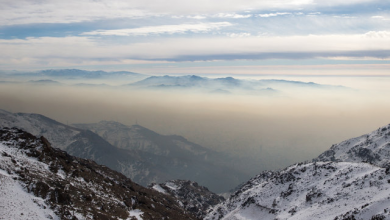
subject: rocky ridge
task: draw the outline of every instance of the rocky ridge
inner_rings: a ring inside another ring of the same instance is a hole
[[[203,219],[207,213],[208,209],[226,200],[222,196],[218,196],[218,195],[208,190],[206,187],[198,185],[196,182],[185,180],[173,180],[171,181],[167,181],[163,183],[157,184],[152,184],[148,187],[164,194],[168,194],[176,198],[179,205],[192,214],[200,219]]]
[[[390,163],[390,123],[389,125],[381,127],[371,133],[367,134],[354,138],[344,141],[338,144],[334,144],[331,148],[323,153],[312,161],[332,161],[355,162],[365,162],[373,164],[382,167],[387,167]]]

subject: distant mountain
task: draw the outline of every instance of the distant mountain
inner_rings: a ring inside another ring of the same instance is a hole
[[[0,128],[0,135],[0,215],[2,219],[24,220],[61,219],[105,219],[109,220],[120,219],[179,219],[197,219],[184,211],[174,198],[167,194],[162,194],[138,185],[123,175],[104,166],[99,165],[92,161],[74,157],[59,149],[51,147],[50,143],[43,137],[38,138],[31,134],[15,128]]]
[[[57,85],[61,84],[60,82],[48,79],[45,79],[41,80],[31,80],[27,82],[31,84],[42,85]]]
[[[273,79],[264,79],[257,81],[261,84],[265,86],[293,86],[303,88],[322,88],[324,89],[329,88],[333,88],[346,89],[346,87],[342,86],[327,85],[319,84],[312,82],[293,81],[289,80]]]
[[[82,78],[101,78],[105,77],[122,76],[142,76],[142,74],[124,71],[116,72],[95,71],[90,71],[75,69],[61,69],[57,70],[43,70],[37,73],[45,76],[60,77]]]
[[[297,219],[301,220],[322,219],[349,220],[358,219],[380,220],[390,219],[390,199],[388,195],[390,188],[390,168],[389,164],[390,156],[390,124],[369,134],[347,140],[333,146],[311,162],[296,164],[279,171],[266,171],[251,179],[240,187],[228,200],[212,208],[204,219],[208,220],[221,219],[225,220],[246,219]]]
[[[127,126],[117,122],[109,121],[102,121],[102,122],[91,124],[75,124],[74,126],[78,128],[90,130],[98,134],[103,138],[116,147],[125,150],[134,150],[154,155],[155,160],[149,162],[164,168],[166,176],[158,178],[155,182],[160,182],[175,179],[183,179],[195,181],[202,185],[206,186],[215,192],[226,192],[240,183],[249,176],[229,166],[229,162],[231,158],[223,154],[213,151],[191,142],[180,136],[174,135],[161,135],[139,125]]]
[[[150,185],[149,188],[153,189],[161,193],[170,195],[177,199],[179,205],[192,214],[198,218],[203,219],[207,213],[208,209],[215,205],[224,201],[224,198],[210,191],[205,187],[199,185],[195,182],[186,180],[172,180],[163,183]]]
[[[15,127],[23,129],[31,133],[36,136],[44,136],[55,146],[66,151],[71,155],[87,159],[92,159],[100,164],[105,165],[124,174],[138,183],[145,185],[156,181],[165,175],[163,168],[154,162],[155,156],[149,153],[132,150],[124,150],[116,148],[98,135],[88,130],[80,129],[63,124],[39,114],[17,113],[14,114],[0,109],[0,127]]]
[[[211,93],[228,94],[236,93],[257,94],[264,94],[266,95],[277,94],[282,91],[286,91],[290,89],[348,89],[342,86],[324,85],[311,82],[291,81],[287,80],[267,79],[260,80],[236,79],[232,77],[218,78],[210,78],[193,75],[183,76],[167,76],[152,76],[137,82],[125,85],[135,88],[152,89],[188,89],[199,90]]]
[[[256,84],[251,81],[245,80],[241,80],[230,77],[220,78],[213,79],[213,78],[202,77],[194,75],[180,76],[170,76],[167,75],[163,76],[152,76],[143,80],[126,85],[135,88],[163,89],[200,89],[209,92],[214,93],[222,90],[226,94],[232,91],[238,90],[253,91],[258,90],[260,91],[266,88],[256,88]]]
[[[74,79],[78,78],[91,79],[109,78],[118,77],[125,77],[142,78],[146,77],[146,76],[142,74],[124,71],[116,71],[112,72],[100,71],[91,71],[76,69],[52,69],[50,70],[45,70],[34,72],[16,73],[12,73],[12,76],[29,77],[51,77],[55,78]]]
[[[74,84],[73,86],[80,87],[91,87],[89,88],[96,87],[103,87],[108,88],[113,87],[113,86],[106,84],[102,83],[104,84],[99,84],[83,83],[76,83],[78,84]]]
[[[188,76],[172,76],[166,75],[164,76],[152,76],[138,82],[133,83],[128,85],[131,86],[140,86],[155,87],[165,85],[163,86],[174,87],[178,86],[183,87],[188,87],[201,86],[209,83],[210,80],[207,78],[194,75]]]

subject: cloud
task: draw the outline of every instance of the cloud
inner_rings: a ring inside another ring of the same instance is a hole
[[[0,0],[0,15],[0,23],[4,25],[30,24],[37,23],[68,23],[85,22],[105,19],[126,18],[135,18],[151,16],[152,14],[147,11],[132,6],[129,2],[123,1],[102,1],[82,0],[78,1],[74,0],[63,1],[59,0],[42,0],[38,1],[30,0],[20,0],[16,1]]]
[[[196,16],[187,16],[187,18],[196,19],[206,19],[207,17],[199,15],[194,15]]]
[[[325,35],[321,36],[315,35],[280,37],[254,37],[248,36],[243,38],[237,37],[231,38],[227,37],[203,38],[185,38],[163,39],[140,43],[128,43],[119,45],[115,42],[103,44],[99,43],[99,39],[91,37],[68,37],[60,38],[50,37],[4,40],[0,40],[0,47],[2,51],[0,55],[0,67],[8,69],[32,65],[45,67],[49,65],[62,63],[67,65],[72,64],[76,65],[94,62],[119,64],[126,61],[131,60],[170,61],[174,62],[181,61],[231,60],[294,59],[303,59],[326,58],[345,57],[346,59],[355,58],[390,59],[390,33],[385,31],[355,35]]]
[[[368,38],[381,38],[390,39],[390,31],[369,31],[371,32],[367,32],[364,36]]]
[[[234,38],[239,37],[249,37],[252,35],[249,33],[226,33],[227,36],[230,37]]]
[[[281,15],[289,15],[292,13],[283,12],[279,12],[277,13],[262,14],[257,15],[260,17],[273,17]]]
[[[386,21],[389,21],[390,19],[390,18],[389,18],[382,16],[373,16],[370,18],[375,19]]]
[[[236,18],[234,19],[243,18],[248,18],[253,16],[251,14],[241,15],[243,14],[229,13],[219,13],[215,15],[212,17],[225,18]]]
[[[207,32],[213,30],[217,30],[223,27],[233,26],[228,22],[215,22],[213,23],[209,23],[187,24],[171,25],[151,26],[136,28],[128,29],[106,30],[99,30],[88,32],[81,33],[84,35],[104,35],[127,36],[132,36],[130,35],[141,36],[155,34],[173,34],[178,33],[182,34],[186,32],[192,32],[196,33],[203,32]]]
[[[14,1],[4,0],[0,0],[0,23],[4,25],[26,24],[39,23],[69,23],[90,21],[121,18],[135,18],[155,16],[177,15],[212,14],[220,13],[227,14],[233,14],[233,18],[244,18],[250,15],[241,15],[235,13],[249,10],[253,11],[258,10],[264,11],[275,10],[298,10],[296,9],[309,10],[318,9],[322,7],[333,7],[359,4],[364,3],[369,4],[373,4],[377,2],[376,0],[351,0],[347,1],[331,0],[326,1],[320,0],[281,0],[275,1],[243,0],[231,0],[227,3],[222,0],[190,0],[186,1],[178,0],[168,0],[164,1],[154,0],[147,1],[141,0],[65,0],[20,0]]]

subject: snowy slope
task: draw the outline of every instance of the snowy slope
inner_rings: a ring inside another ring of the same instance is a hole
[[[329,162],[316,162],[318,163],[299,164],[291,166],[281,171],[273,172],[265,172],[251,179],[225,202],[214,207],[205,219],[209,220],[214,219],[236,220],[240,219],[280,219],[302,220],[319,219],[371,219],[375,216],[379,219],[390,219],[390,176],[386,169],[363,163]]]
[[[14,175],[9,174],[0,168],[0,219],[5,219],[22,220],[27,219],[31,220],[52,219],[61,219],[54,213],[55,212],[46,205],[43,199],[28,193],[18,181],[13,179]],[[6,146],[0,143],[0,151],[5,152],[8,150]],[[0,159],[0,164],[3,164],[5,162],[3,156]]]
[[[205,219],[224,219],[228,220],[245,219],[347,219],[364,219],[377,220],[390,219],[390,124],[365,135],[347,140],[333,146],[322,154],[311,163],[302,163],[294,165],[280,171],[272,171],[264,172],[253,178],[243,185],[226,201],[214,207]]]
[[[364,135],[344,141],[338,144],[333,145],[330,149],[321,154],[318,158],[314,159],[314,161],[332,161],[355,162],[360,162],[364,161],[383,167],[387,166],[387,164],[390,164],[390,125],[387,125],[376,130],[368,134]]]
[[[184,211],[170,196],[157,193],[153,190],[147,189],[136,184],[121,174],[91,161],[73,157],[63,151],[51,147],[48,141],[44,138],[38,138],[21,130],[4,128],[0,132],[0,206],[0,219],[75,219],[124,219],[164,219],[195,219]]]

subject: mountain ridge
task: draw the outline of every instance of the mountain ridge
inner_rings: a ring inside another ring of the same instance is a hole
[[[2,183],[0,187],[0,193],[4,196],[0,203],[3,207],[0,211],[2,217],[16,220],[29,219],[143,219],[196,219],[181,208],[172,197],[138,185],[123,175],[104,166],[97,164],[93,161],[74,157],[59,149],[52,148],[49,142],[43,137],[38,138],[31,134],[16,128],[0,128],[0,179]],[[28,207],[14,207],[18,204],[29,204]],[[12,185],[21,185],[19,189],[12,188]],[[12,195],[20,196],[12,199]]]
[[[121,149],[131,149],[158,155],[163,157],[177,165],[170,168],[172,170],[181,173],[179,177],[174,179],[187,179],[195,181],[202,185],[206,186],[215,192],[226,192],[242,181],[247,175],[233,169],[231,169],[231,174],[224,174],[222,169],[226,169],[227,165],[225,161],[227,156],[211,150],[197,144],[191,142],[181,136],[175,135],[161,135],[140,125],[127,126],[117,122],[109,121],[101,121],[101,122],[89,124],[75,124],[76,127],[93,131],[105,139],[113,145]],[[217,180],[218,183],[211,183],[209,179]],[[178,171],[176,166],[183,166]],[[164,181],[171,180],[166,178]]]
[[[164,136],[140,126],[134,126],[133,129],[142,131],[140,134],[131,132],[132,137],[139,136],[139,141],[136,140],[121,147],[117,147],[107,141],[101,136],[91,131],[62,124],[54,120],[38,114],[18,113],[12,113],[4,111],[0,113],[0,127],[17,127],[23,129],[37,136],[45,136],[55,146],[70,153],[75,156],[94,160],[99,163],[107,166],[122,173],[136,182],[144,186],[154,183],[162,182],[174,179],[187,179],[198,182],[200,185],[204,185],[213,191],[219,193],[228,191],[250,176],[239,171],[233,169],[229,172],[222,172],[227,169],[224,155],[222,155],[190,142],[181,137],[175,136]],[[115,134],[122,134],[117,130],[111,130],[110,135]],[[218,160],[216,163],[214,159]]]

